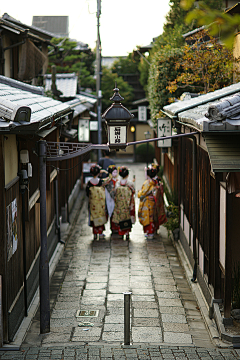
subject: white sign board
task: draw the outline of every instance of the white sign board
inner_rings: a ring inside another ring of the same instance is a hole
[[[85,119],[79,119],[78,134],[78,141],[81,142],[89,142],[89,120]]]
[[[111,126],[110,129],[110,134],[109,144],[125,144],[126,142],[126,126]]]
[[[147,107],[145,106],[139,106],[138,109],[138,120],[141,121],[147,121]]]
[[[98,121],[90,121],[90,131],[98,131]]]
[[[158,131],[157,136],[158,138],[163,137],[171,136],[172,134],[172,124],[170,119],[162,118],[161,118],[157,120],[158,125]],[[172,145],[172,139],[168,139],[166,140],[159,140],[158,143],[158,147],[171,147]]]
[[[83,162],[82,168],[82,172],[85,173],[90,173],[90,170],[91,166],[96,165],[96,163],[86,162],[84,164]]]

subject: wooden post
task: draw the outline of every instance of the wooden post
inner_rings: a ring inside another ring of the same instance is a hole
[[[2,277],[0,274],[0,347],[4,346],[3,345],[3,320],[2,303]]]
[[[215,206],[214,225],[214,229],[213,250],[213,266],[214,288],[214,298],[216,299],[220,299],[220,297],[221,277],[220,279],[221,274],[219,266],[219,229],[220,223],[219,225],[220,213],[220,186],[221,174],[216,172],[215,177]]]
[[[40,176],[39,180],[40,194],[40,219],[41,241],[40,261],[39,266],[39,278],[40,300],[40,333],[43,334],[50,332],[50,301],[49,278],[49,263],[47,249],[47,232],[46,199],[46,141],[41,140],[39,143],[39,172]]]
[[[232,218],[232,197],[233,195],[226,192],[226,243],[225,264],[225,279],[224,300],[224,317],[226,318],[230,318],[231,314],[231,306],[232,274],[232,257],[231,240]]]

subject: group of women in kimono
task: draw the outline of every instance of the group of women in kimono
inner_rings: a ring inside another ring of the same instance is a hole
[[[103,233],[109,217],[112,237],[117,236],[123,239],[129,240],[129,236],[132,226],[135,222],[135,190],[134,183],[128,180],[129,170],[125,165],[118,168],[114,165],[108,166],[108,178],[101,179],[101,172],[103,171],[99,165],[93,165],[90,170],[93,177],[88,181],[86,188],[86,193],[89,198],[89,224],[93,230],[94,240],[100,239],[106,237]],[[143,227],[144,234],[147,239],[152,239],[160,226],[167,221],[164,208],[163,195],[163,184],[158,176],[159,166],[152,163],[146,170],[146,179],[143,184],[141,189],[138,193],[138,197],[140,201],[138,212],[138,218]]]

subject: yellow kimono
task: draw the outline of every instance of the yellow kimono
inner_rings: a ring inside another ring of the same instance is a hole
[[[154,212],[155,202],[153,194],[156,185],[153,179],[147,179],[143,184],[141,189],[138,193],[138,198],[140,198],[139,210],[138,211],[138,216],[140,223],[144,226],[146,226],[154,222]]]

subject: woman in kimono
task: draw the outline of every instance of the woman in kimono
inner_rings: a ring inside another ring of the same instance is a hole
[[[94,177],[88,181],[86,188],[86,193],[89,198],[89,225],[93,228],[94,240],[97,240],[97,235],[99,235],[99,239],[106,238],[102,231],[106,230],[104,225],[107,221],[105,206],[105,191],[102,185],[104,181],[98,177],[101,168],[97,165],[93,165],[90,169],[90,172]]]
[[[115,196],[115,205],[112,220],[114,223],[118,224],[118,235],[123,239],[125,235],[127,240],[129,240],[129,234],[131,230],[133,222],[135,224],[135,201],[134,197],[135,191],[134,185],[128,179],[129,171],[126,167],[122,166],[119,170],[119,174],[121,178],[116,187]]]
[[[154,195],[156,191],[156,186],[157,186],[156,182],[154,178],[157,174],[157,169],[150,166],[146,170],[146,176],[147,178],[143,184],[141,189],[138,193],[138,198],[140,198],[140,202],[139,206],[138,215],[140,223],[143,225],[144,232],[147,239],[153,239],[156,228],[156,222],[154,218],[155,204],[155,200]]]
[[[163,197],[164,191],[163,184],[160,177],[158,175],[159,169],[159,165],[154,163],[150,166],[152,166],[152,168],[156,169],[156,176],[153,177],[154,182],[155,180],[156,186],[156,190],[154,194],[155,201],[154,216],[155,230],[156,234],[160,226],[161,225],[167,222],[167,219],[164,206],[164,201]]]
[[[109,174],[108,178],[104,181],[103,185],[105,188],[106,202],[108,213],[108,215],[110,219],[110,226],[112,233],[112,235],[117,234],[118,234],[118,224],[113,222],[112,218],[115,205],[115,191],[116,185],[119,180],[118,179],[118,171],[116,166],[114,165],[109,165],[108,170],[108,174]]]

